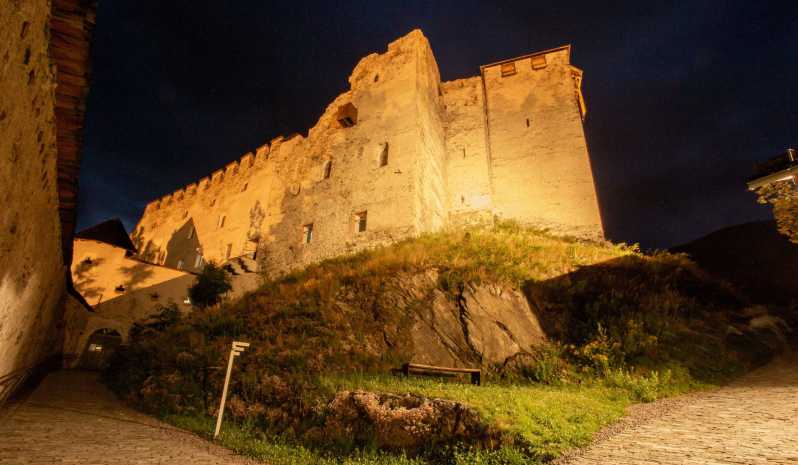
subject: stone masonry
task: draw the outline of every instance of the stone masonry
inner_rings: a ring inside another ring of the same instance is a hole
[[[49,54],[49,35],[50,3],[46,1],[10,1],[0,7],[0,124],[0,196],[3,206],[0,210],[0,355],[0,381],[31,368],[48,356],[60,351],[60,340],[57,326],[61,318],[61,304],[65,288],[65,277],[58,210],[56,129],[55,120],[55,74]],[[0,404],[11,388],[0,382]]]
[[[570,64],[570,45],[484,66],[480,76],[442,83],[435,58],[423,32],[416,30],[390,44],[386,52],[365,57],[358,63],[349,79],[351,89],[334,100],[307,134],[280,137],[192,184],[148,204],[132,236],[144,260],[197,272],[208,259],[221,263],[235,257],[256,255],[268,272],[278,274],[328,258],[455,225],[491,222],[496,216],[570,235],[601,237],[603,232],[582,123],[586,111],[581,93],[582,72]]]

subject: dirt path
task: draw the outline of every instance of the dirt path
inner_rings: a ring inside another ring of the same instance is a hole
[[[17,405],[12,405],[0,420],[0,465],[82,464],[103,465],[109,464],[132,465],[157,464],[236,465],[253,463],[222,448],[123,406],[107,389],[98,382],[94,373],[74,371],[61,371],[49,375],[28,398]]]
[[[635,425],[633,419],[630,427],[589,447],[578,456],[560,463],[572,465],[614,464],[619,465],[643,465],[798,464],[798,356],[789,355],[749,374],[727,386],[711,392],[688,396],[683,399],[664,403],[665,411],[660,415],[647,411],[642,415],[656,418]]]

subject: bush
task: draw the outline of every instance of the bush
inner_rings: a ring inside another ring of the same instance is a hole
[[[222,296],[232,289],[230,278],[224,269],[215,265],[214,263],[208,263],[197,277],[195,283],[189,290],[189,296],[192,303],[200,308],[204,308],[218,304],[222,301]]]

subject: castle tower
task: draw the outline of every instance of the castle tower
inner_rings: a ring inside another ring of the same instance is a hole
[[[499,217],[517,220],[521,223],[549,229],[555,232],[603,238],[603,230],[590,161],[582,123],[587,112],[581,92],[582,71],[570,65],[570,45],[558,48],[482,66],[481,73],[484,92],[487,148],[494,213]]]

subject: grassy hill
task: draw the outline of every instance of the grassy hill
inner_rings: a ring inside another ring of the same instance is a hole
[[[169,309],[138,327],[129,346],[119,353],[106,374],[109,384],[128,402],[207,435],[218,400],[230,341],[247,339],[253,347],[236,361],[223,444],[274,463],[535,463],[556,457],[566,449],[586,444],[596,430],[620,417],[628,403],[645,401],[721,382],[773,352],[750,322],[762,315],[763,309],[752,310],[732,288],[710,277],[682,256],[666,254],[643,256],[632,247],[554,237],[511,224],[443,232],[315,265],[267,284],[237,302],[183,316]],[[407,379],[391,376],[389,370],[409,360],[446,360],[455,365],[482,366],[488,385],[475,388],[456,379]]]
[[[795,278],[798,274],[798,244],[791,243],[787,237],[778,232],[775,221],[761,221],[742,224],[721,229],[683,245],[674,248],[673,252],[686,253],[703,268],[733,284],[756,301],[780,304],[786,304],[795,300],[798,295],[798,282]]]

